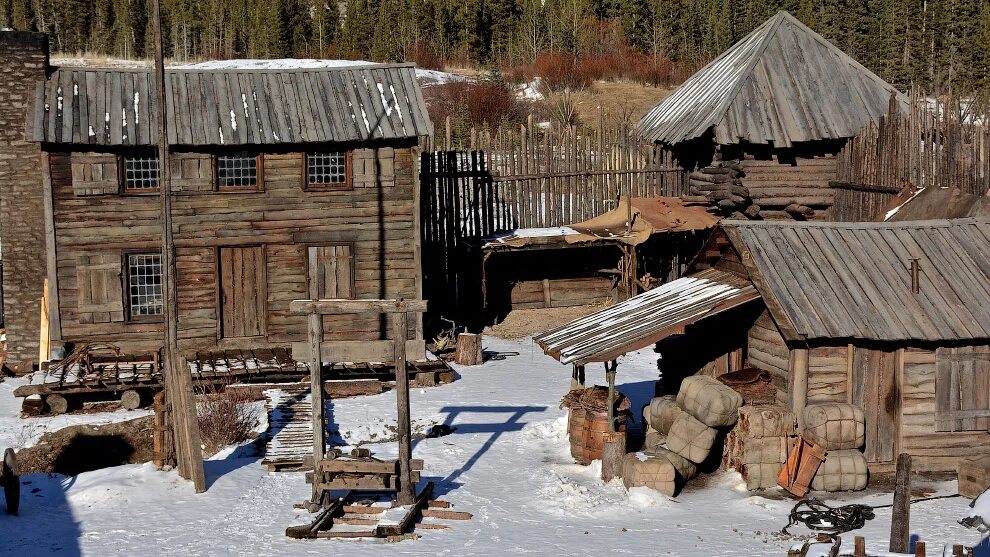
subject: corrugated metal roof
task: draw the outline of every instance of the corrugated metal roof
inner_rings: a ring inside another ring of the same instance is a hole
[[[372,139],[413,138],[432,134],[432,126],[411,64],[310,69],[238,70],[166,69],[167,131],[171,145],[254,145],[356,141]],[[28,122],[29,137],[36,141],[59,144],[120,145],[154,145],[157,116],[153,75],[150,69],[115,69],[63,68],[55,71],[45,83],[39,84],[35,109]]]
[[[674,144],[701,136],[714,127],[715,140],[721,144],[733,144],[742,141],[786,147],[796,142],[853,137],[870,121],[887,112],[891,94],[896,94],[904,101],[903,96],[891,86],[789,14],[781,11],[705,66],[644,116],[637,125],[640,135],[652,141]]]
[[[705,317],[759,297],[757,291],[747,279],[731,273],[711,269],[678,279],[576,320],[565,326],[535,337],[535,341],[548,353],[563,363],[583,364],[611,360],[624,353],[648,346],[673,333],[679,328]]]
[[[837,339],[862,339],[882,341],[929,341],[990,339],[990,220],[983,218],[885,223],[834,223],[723,221],[722,226],[742,258],[753,281],[785,337],[790,340]],[[911,258],[920,259],[920,293],[912,293]]]

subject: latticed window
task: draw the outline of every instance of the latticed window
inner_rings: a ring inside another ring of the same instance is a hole
[[[328,151],[324,152],[315,152],[307,153],[306,160],[307,184],[318,188],[322,186],[331,187],[337,187],[346,186],[348,181],[347,160],[347,153],[340,151]]]
[[[124,190],[128,192],[153,192],[159,189],[160,168],[158,154],[152,154],[147,156],[123,156],[124,168]]]
[[[217,160],[217,176],[219,189],[246,189],[258,187],[258,159],[255,155],[245,152],[226,155],[218,155]]]
[[[130,311],[131,317],[155,316],[163,314],[162,281],[162,260],[160,254],[128,254],[127,265],[128,291]]]

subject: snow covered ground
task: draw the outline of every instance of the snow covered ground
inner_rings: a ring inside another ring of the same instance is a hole
[[[680,496],[672,500],[646,489],[625,490],[618,481],[606,485],[598,479],[597,468],[574,465],[569,456],[564,411],[557,407],[569,381],[569,369],[547,357],[531,342],[486,338],[485,347],[504,356],[478,367],[458,369],[462,377],[452,385],[412,391],[412,413],[419,430],[443,422],[457,429],[451,435],[416,442],[413,455],[426,461],[423,477],[437,482],[437,497],[452,502],[455,510],[472,512],[473,520],[452,523],[449,530],[422,530],[422,539],[386,546],[368,542],[286,539],[284,527],[305,522],[309,513],[291,508],[310,494],[302,473],[270,473],[258,464],[260,456],[244,456],[244,450],[225,451],[206,463],[209,490],[199,496],[173,472],[159,473],[150,465],[127,465],[71,477],[39,475],[24,477],[20,517],[0,516],[0,555],[51,555],[169,554],[174,555],[326,555],[345,551],[352,555],[375,555],[383,552],[407,555],[482,555],[525,554],[721,556],[786,555],[787,548],[809,536],[798,527],[795,538],[778,534],[794,501],[773,492],[765,496],[745,492],[739,475],[725,471],[692,481]],[[335,401],[328,415],[350,444],[389,436],[395,417],[393,393]],[[912,511],[912,526],[934,556],[944,542],[975,544],[980,536],[956,523],[967,511],[967,500],[956,498],[916,504]],[[619,385],[638,409],[652,394],[656,371],[654,354],[646,350],[620,360]],[[886,548],[890,511],[881,508],[864,530],[869,549]],[[825,497],[830,502],[889,503],[892,495],[869,490],[863,493]],[[14,425],[8,384],[0,394],[3,428]],[[394,444],[367,445],[384,457],[394,455]],[[955,481],[935,484],[936,493],[955,493]],[[588,381],[604,382],[602,370],[588,367]]]

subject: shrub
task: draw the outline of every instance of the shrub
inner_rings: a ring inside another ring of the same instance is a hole
[[[430,86],[424,89],[424,95],[430,116],[437,127],[436,134],[442,137],[444,122],[450,116],[454,130],[454,137],[462,141],[472,126],[480,127],[486,125],[492,128],[506,124],[516,124],[523,121],[527,110],[526,103],[518,99],[510,88],[503,82],[496,80],[484,81],[460,81]]]
[[[207,451],[212,454],[227,446],[243,442],[251,438],[255,428],[259,425],[260,421],[257,409],[250,404],[255,400],[250,394],[234,390],[222,390],[224,391],[206,393],[197,404],[197,417],[200,430],[201,440]]]

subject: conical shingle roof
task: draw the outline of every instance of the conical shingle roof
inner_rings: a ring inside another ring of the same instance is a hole
[[[896,94],[902,101],[904,95],[785,11],[780,11],[691,77],[675,91],[642,117],[637,126],[640,134],[652,141],[673,144],[699,137],[713,127],[716,141],[721,144],[733,144],[741,141],[787,147],[796,142],[853,137],[865,125],[887,111],[891,95]]]

